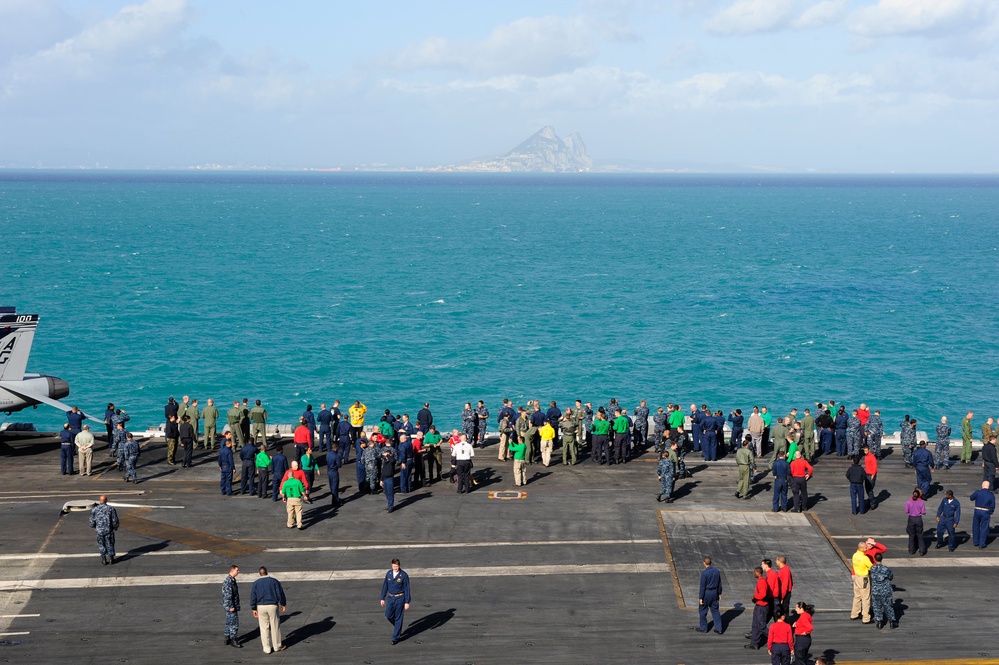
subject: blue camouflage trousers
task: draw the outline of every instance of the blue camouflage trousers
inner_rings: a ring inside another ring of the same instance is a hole
[[[114,531],[105,535],[97,534],[99,552],[103,558],[105,556],[115,558],[115,538]]]
[[[893,605],[893,594],[891,590],[882,590],[875,587],[871,592],[871,608],[875,622],[880,622],[887,618],[887,620],[892,622],[896,621],[896,617]]]
[[[943,442],[938,441],[935,445],[935,467],[938,469],[949,467],[949,441]]]
[[[674,475],[670,473],[662,477],[660,496],[667,498],[671,498],[674,486]]]
[[[234,612],[226,611],[225,625],[224,632],[224,636],[233,640],[237,639],[239,626],[238,612]]]
[[[124,460],[125,466],[125,480],[137,480],[136,465],[136,459],[132,458],[128,458]]]

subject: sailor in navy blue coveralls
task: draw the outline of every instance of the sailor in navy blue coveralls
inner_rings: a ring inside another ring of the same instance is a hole
[[[392,569],[386,572],[381,591],[381,606],[385,608],[385,615],[388,621],[393,624],[394,628],[391,644],[396,645],[401,639],[404,617],[404,611],[409,609],[411,599],[410,594],[410,587],[408,574],[402,570],[399,559],[392,559]]]

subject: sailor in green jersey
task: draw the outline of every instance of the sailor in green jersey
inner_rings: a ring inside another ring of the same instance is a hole
[[[668,421],[670,432],[669,436],[676,440],[681,440],[685,422],[685,416],[678,406],[674,405],[673,410],[669,412]]]
[[[590,428],[593,436],[593,458],[596,463],[603,465],[609,462],[609,448],[608,443],[611,429],[611,425],[606,419],[602,412],[598,411],[595,415],[594,420]]]
[[[509,450],[513,456],[513,460],[514,482],[515,486],[526,485],[527,481],[526,474],[526,465],[525,461],[526,451],[526,446],[523,437],[519,437],[517,442],[509,444]]]
[[[261,445],[254,459],[257,479],[257,496],[260,498],[270,498],[270,485],[271,459],[266,452],[266,445]],[[281,479],[273,479],[278,483]]]
[[[286,528],[293,528],[296,522],[299,530],[303,529],[303,521],[302,516],[303,507],[302,503],[305,492],[305,488],[301,481],[293,476],[289,476],[281,485],[281,493],[286,503],[287,517]]]
[[[441,443],[443,438],[438,432],[435,426],[431,425],[429,430],[423,440],[424,457],[426,464],[426,476],[428,485],[435,481],[441,481],[442,461]]]
[[[318,462],[312,457],[312,448],[307,448],[307,449],[300,459],[301,470],[306,474],[308,487],[314,490],[315,486],[315,472],[318,466]],[[310,497],[307,495],[305,501],[311,504],[312,502]]]
[[[628,431],[629,429],[629,420],[620,410],[616,410],[614,420],[612,426],[614,433],[614,440],[611,452],[612,459],[611,463],[622,464],[625,462],[625,455]]]

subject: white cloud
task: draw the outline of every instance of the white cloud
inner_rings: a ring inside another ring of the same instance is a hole
[[[595,56],[597,43],[602,39],[624,40],[634,38],[619,22],[603,26],[589,17],[574,17],[568,18],[549,16],[524,18],[495,28],[486,39],[476,42],[457,42],[438,37],[428,38],[397,53],[380,59],[378,65],[400,71],[428,69],[463,71],[481,74],[512,74],[545,75],[572,69],[585,63]]]
[[[791,23],[795,29],[811,29],[837,23],[844,18],[847,8],[848,0],[824,0],[808,8],[803,12]]]
[[[714,14],[704,24],[705,29],[712,33],[726,35],[766,32],[782,28],[790,21],[795,11],[795,0],[736,0],[734,3]]]
[[[994,18],[997,14],[995,0],[880,0],[876,5],[858,10],[851,17],[848,28],[856,34],[867,37],[913,34],[941,35],[973,29]]]
[[[192,14],[185,0],[148,0],[143,4],[127,5],[113,16],[85,29],[77,35],[61,42],[49,49],[38,54],[39,58],[73,65],[87,60],[147,52],[154,53],[164,37],[170,38],[186,25]]]
[[[844,17],[848,0],[822,0],[818,2],[806,2],[802,0],[737,0],[714,14],[704,23],[704,28],[710,33],[722,35],[739,35],[772,32],[789,29],[797,30],[818,28],[838,22]]]

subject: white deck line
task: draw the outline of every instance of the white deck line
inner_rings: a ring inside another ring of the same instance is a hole
[[[522,565],[473,567],[413,568],[406,569],[412,578],[487,577],[553,575],[632,574],[663,573],[670,571],[666,563],[613,563],[615,564],[547,565],[526,566]],[[76,589],[94,588],[204,585],[217,585],[225,575],[218,573],[209,575],[162,575],[95,578],[74,578],[0,581],[0,591]],[[380,568],[331,571],[273,571],[272,576],[285,583],[294,582],[329,582],[382,579],[386,571]]]

